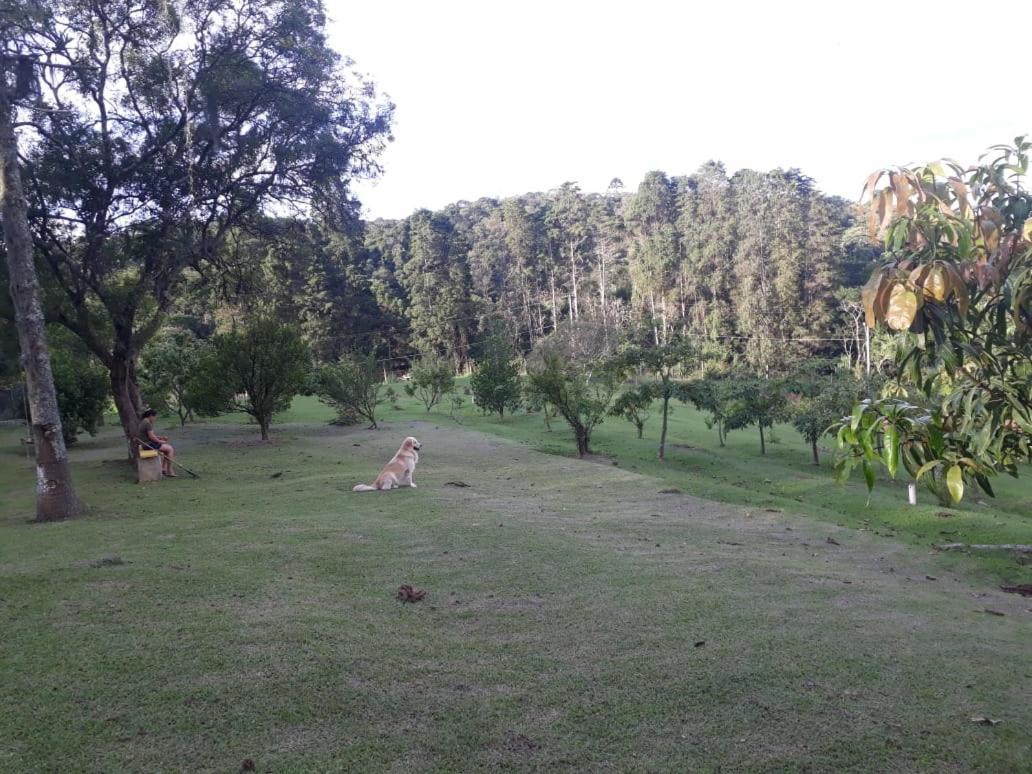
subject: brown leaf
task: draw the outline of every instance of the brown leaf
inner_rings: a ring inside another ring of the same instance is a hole
[[[884,174],[884,170],[878,170],[869,175],[865,183],[860,199],[862,201],[869,197],[873,198],[874,192],[878,182]]]

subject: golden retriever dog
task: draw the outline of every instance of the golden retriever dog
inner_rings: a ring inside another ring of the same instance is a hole
[[[359,484],[353,487],[353,491],[358,492],[384,490],[388,490],[404,486],[416,487],[413,476],[418,458],[418,452],[422,445],[415,437],[407,437],[395,455],[387,464],[372,485]]]

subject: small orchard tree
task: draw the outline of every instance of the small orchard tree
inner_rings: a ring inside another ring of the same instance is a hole
[[[478,357],[476,368],[471,376],[470,385],[476,404],[487,411],[496,412],[503,418],[506,410],[513,411],[519,407],[521,395],[521,381],[515,354],[507,338],[496,334],[486,340]]]
[[[596,426],[602,422],[611,405],[619,384],[619,369],[611,363],[598,363],[584,364],[562,358],[557,351],[540,352],[540,360],[528,373],[529,388],[538,395],[541,401],[553,405],[573,431],[578,453],[581,458],[590,453],[591,435]]]
[[[417,397],[423,404],[428,412],[443,399],[445,395],[455,391],[455,377],[454,366],[449,362],[432,354],[421,358],[411,369],[409,382],[405,386],[405,391],[411,397]]]
[[[345,424],[352,424],[359,418],[369,422],[370,429],[377,429],[377,406],[389,399],[386,393],[380,394],[385,386],[375,353],[361,354],[356,353],[341,358],[337,363],[324,365],[316,371],[314,390],[323,402],[335,408],[338,413],[338,421]]]
[[[293,397],[303,389],[310,370],[310,357],[308,348],[297,329],[269,317],[259,317],[243,329],[215,336],[211,351],[202,361],[197,388],[197,401],[206,411],[237,410],[249,414],[259,426],[262,440],[267,440],[274,413],[288,409]]]
[[[715,375],[708,375],[700,379],[693,380],[682,385],[678,393],[678,398],[685,403],[691,402],[696,409],[708,413],[705,422],[708,428],[716,428],[718,435],[718,442],[721,447],[725,446],[729,426],[740,406],[740,399],[733,380]]]
[[[205,350],[205,344],[194,336],[190,331],[182,329],[171,329],[155,338],[145,349],[141,358],[141,390],[150,406],[156,408],[160,406],[176,414],[182,427],[191,419],[197,408],[195,396],[198,387],[199,369]]]
[[[751,377],[734,377],[731,387],[734,396],[731,413],[726,424],[728,431],[755,425],[759,428],[761,454],[766,455],[766,444],[765,429],[772,429],[775,423],[789,418],[787,398],[784,385],[780,380],[766,379]]]
[[[827,374],[810,371],[799,372],[790,379],[787,385],[788,411],[793,426],[811,447],[813,464],[819,466],[818,441],[830,433],[843,417],[849,415],[855,402],[865,387],[866,381],[857,380],[851,372],[838,370]]]
[[[551,421],[556,415],[555,407],[551,404],[530,384],[529,380],[524,380],[522,387],[522,402],[527,412],[541,412],[547,432],[552,432]]]
[[[1032,142],[1021,136],[1010,146],[994,146],[976,166],[965,168],[950,161],[873,173],[865,186],[871,235],[882,240],[888,261],[874,272],[861,294],[868,327],[884,326],[897,334],[896,378],[886,397],[863,400],[838,428],[840,479],[860,465],[869,491],[875,483],[875,467],[882,464],[894,477],[901,463],[916,480],[924,479],[942,501],[960,501],[972,482],[993,497],[990,478],[1003,471],[1015,477],[1032,459],[1032,194],[1024,188]]]
[[[625,351],[622,356],[625,367],[644,369],[656,379],[651,391],[657,399],[661,401],[661,431],[657,456],[660,460],[664,460],[667,432],[670,400],[678,395],[680,386],[676,374],[695,367],[701,358],[696,346],[687,340],[676,340],[669,343],[650,348],[633,347]]]
[[[630,422],[636,429],[638,439],[643,438],[644,427],[650,416],[649,411],[656,397],[654,384],[646,383],[632,388],[622,393],[614,402],[609,411],[610,415],[623,418]]]

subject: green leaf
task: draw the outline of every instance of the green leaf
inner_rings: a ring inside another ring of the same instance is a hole
[[[860,424],[866,405],[865,403],[858,403],[853,409],[850,425],[851,430],[856,431]]]
[[[890,474],[894,479],[898,470],[899,456],[899,432],[895,425],[890,424],[886,430],[883,437],[883,459]]]
[[[869,493],[873,490],[875,479],[875,469],[872,463],[866,459],[864,459],[862,465],[865,482]]]
[[[964,489],[963,473],[960,465],[953,465],[947,473],[946,478],[947,487],[954,502],[960,502],[963,497]]]

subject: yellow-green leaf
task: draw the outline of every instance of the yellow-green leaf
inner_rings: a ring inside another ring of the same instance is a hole
[[[963,474],[960,465],[953,465],[947,473],[946,478],[947,487],[951,497],[954,502],[960,502],[963,497],[964,491],[964,487]]]
[[[908,329],[913,322],[919,307],[919,298],[917,294],[901,283],[896,283],[890,293],[885,313],[885,322],[891,328],[898,331]]]

